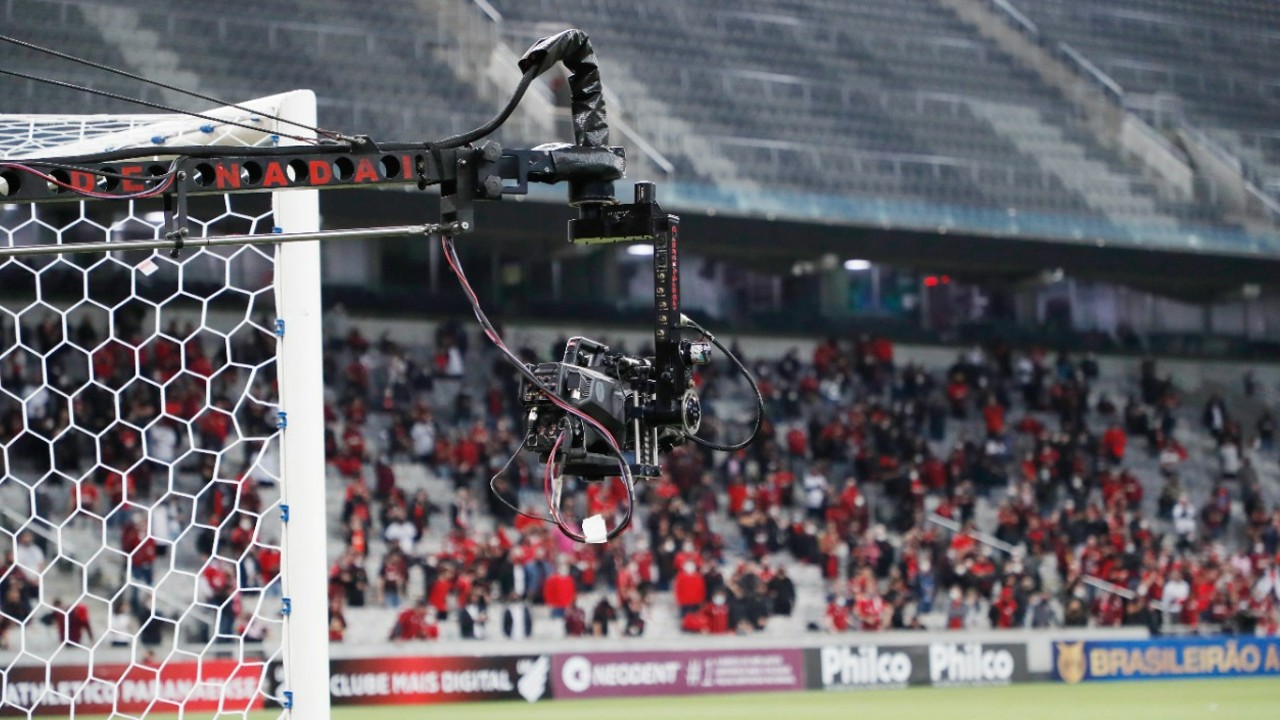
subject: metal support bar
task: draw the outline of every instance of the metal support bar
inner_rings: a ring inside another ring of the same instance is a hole
[[[439,233],[456,234],[470,229],[448,224],[420,224],[372,228],[345,229],[292,233],[276,233],[206,237],[188,237],[185,243],[185,248],[195,248],[237,245],[257,245],[312,241],[339,240],[362,240],[419,235],[430,235]],[[0,258],[42,255],[141,250],[172,249],[173,240],[147,239],[64,244],[60,245],[40,245],[13,247],[0,247]]]
[[[228,155],[216,157],[185,157],[178,159],[175,176],[163,194],[182,192],[189,196],[301,189],[328,189],[417,185],[423,188],[456,180],[455,172],[462,171],[478,199],[496,200],[505,195],[526,194],[528,182],[552,184],[583,178],[604,183],[623,177],[626,156],[621,147],[600,148],[558,147],[547,149],[504,149],[494,142],[479,148],[453,148],[439,151],[439,162],[425,150],[373,152],[326,152],[322,149],[282,148],[279,155]],[[168,166],[155,159],[86,163],[46,165],[56,159],[26,159],[11,162],[0,159],[0,203],[29,203],[127,199],[156,187]],[[37,169],[57,178],[74,190],[43,181],[23,169]],[[161,150],[155,157],[166,157]]]
[[[184,185],[179,182],[174,193],[164,195],[165,214],[168,222],[169,229],[165,236],[169,240],[173,242],[173,247],[170,252],[170,257],[175,260],[179,258],[187,237],[189,237],[187,192]],[[177,171],[177,181],[185,180],[185,171]]]

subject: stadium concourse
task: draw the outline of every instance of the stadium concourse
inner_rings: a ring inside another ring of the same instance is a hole
[[[687,445],[671,456],[661,481],[642,485],[639,518],[620,543],[576,546],[546,524],[518,516],[487,488],[522,438],[514,375],[461,324],[438,325],[432,347],[409,347],[365,336],[356,324],[341,332],[326,357],[329,386],[326,448],[332,517],[331,638],[342,643],[451,639],[647,635],[872,631],[896,628],[986,628],[1140,625],[1157,632],[1277,633],[1280,587],[1275,569],[1280,534],[1274,418],[1252,372],[1221,396],[1175,387],[1154,359],[1126,361],[1129,377],[1105,377],[1097,359],[1001,345],[961,352],[951,366],[924,367],[896,356],[892,343],[881,338],[830,339],[811,354],[750,358],[770,406],[763,438],[744,452],[709,454]],[[496,482],[497,495],[532,514],[543,514],[542,467],[523,455]],[[745,385],[715,365],[698,379],[712,417],[748,418]],[[567,513],[617,516],[621,497],[610,483],[593,483],[565,492]],[[733,422],[711,422],[713,432],[732,438]],[[558,351],[554,346],[522,350],[530,358]],[[945,530],[948,520],[964,525],[964,533]]]

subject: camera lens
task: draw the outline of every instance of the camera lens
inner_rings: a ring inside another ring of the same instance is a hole
[[[681,411],[684,428],[687,433],[696,433],[700,427],[701,415],[701,411],[700,400],[698,396],[693,390],[688,390],[683,396]]]

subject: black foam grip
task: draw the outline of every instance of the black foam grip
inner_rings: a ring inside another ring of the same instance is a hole
[[[541,38],[530,47],[519,61],[520,70],[525,73],[535,68],[535,76],[540,75],[561,61],[571,73],[568,79],[571,96],[571,112],[576,145],[588,147],[604,147],[608,145],[609,135],[603,91],[597,60],[586,33],[578,29],[569,29],[552,36]]]

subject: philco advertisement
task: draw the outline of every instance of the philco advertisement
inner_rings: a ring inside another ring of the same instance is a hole
[[[1054,678],[1069,683],[1097,680],[1119,680],[1182,677],[1216,677],[1280,675],[1280,638],[1223,637],[1219,638],[1197,638],[1156,639],[1143,641],[1061,641],[1053,643]]]
[[[1029,677],[1026,655],[1026,646],[1022,644],[988,643],[959,643],[946,642],[928,644],[929,683],[936,686],[975,685],[999,685],[1027,681]]]
[[[337,659],[331,662],[330,687],[333,705],[402,704],[421,704],[475,700],[520,699],[532,702],[549,697],[548,677],[551,664],[549,655],[514,657],[408,657]]]
[[[899,688],[928,682],[928,656],[923,646],[881,646],[866,644],[854,646],[836,645],[806,650],[807,686],[811,689],[842,690],[873,688]]]
[[[555,654],[552,670],[554,696],[558,699],[570,698],[680,695],[710,693],[798,690],[804,687],[804,654],[798,649],[776,650],[710,651],[677,651]]]

